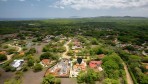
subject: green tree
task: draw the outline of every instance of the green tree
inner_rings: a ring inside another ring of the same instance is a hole
[[[43,68],[41,64],[37,63],[33,68],[35,73],[36,72],[41,71]]]
[[[3,54],[0,54],[0,61],[3,61],[7,59],[7,56]]]
[[[13,48],[8,50],[7,49],[8,54],[12,54],[17,51]]]
[[[32,59],[28,59],[27,65],[30,67],[34,65],[35,62],[34,59],[30,58]]]
[[[56,54],[51,53],[47,52],[45,53],[44,53],[40,56],[40,60],[47,59],[58,60],[59,58],[60,57]]]
[[[53,75],[50,74],[44,78],[42,84],[61,84],[61,81],[60,80],[55,78]]]
[[[32,54],[36,53],[36,49],[35,48],[31,48],[27,53],[28,54]]]
[[[120,84],[120,82],[118,80],[106,78],[106,79],[103,80],[103,84]]]
[[[93,46],[94,45],[98,45],[98,42],[96,38],[93,38],[91,42]]]
[[[88,69],[87,72],[80,72],[77,78],[77,82],[80,83],[94,84],[95,84],[95,81],[97,81],[102,78],[103,75],[98,73],[99,72],[96,72],[92,69]]]

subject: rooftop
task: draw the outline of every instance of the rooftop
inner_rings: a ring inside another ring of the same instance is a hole
[[[24,61],[23,59],[18,59],[20,60],[14,60],[12,64],[12,67],[17,68],[21,66]]]
[[[91,68],[95,68],[101,65],[102,63],[102,61],[90,61],[89,65]]]

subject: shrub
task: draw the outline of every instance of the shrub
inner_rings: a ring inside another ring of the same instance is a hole
[[[34,67],[34,72],[37,72],[42,70],[43,69],[42,65],[38,63],[38,65],[37,63]]]
[[[7,72],[11,71],[11,67],[9,66],[7,66],[3,69],[5,69],[5,72]]]
[[[23,73],[24,72],[28,71],[28,66],[26,65],[24,65],[22,69]]]
[[[47,53],[43,53],[40,57],[40,60],[47,59],[58,60],[59,58],[59,56],[57,55],[51,54],[53,53],[45,52]]]
[[[29,59],[27,63],[28,66],[30,67],[34,65],[34,60],[33,59]]]
[[[0,61],[3,61],[7,59],[7,56],[3,54],[0,54]]]
[[[56,79],[53,75],[50,74],[44,78],[42,84],[61,84],[61,80],[60,79]]]

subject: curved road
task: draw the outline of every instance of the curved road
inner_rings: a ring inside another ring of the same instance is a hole
[[[66,51],[62,54],[62,58],[68,58],[69,59],[71,57],[67,55],[68,50],[69,52],[69,48],[68,44],[72,41],[70,40],[64,44],[64,47],[66,47]]]
[[[124,63],[123,63],[126,74],[127,82],[127,84],[134,84],[131,76],[129,72],[126,64]]]
[[[14,54],[9,54],[11,55],[7,55],[7,60],[0,63],[0,65],[3,64],[8,61],[11,60],[11,59]],[[14,47],[18,49],[17,52],[19,52],[23,49],[21,47],[17,46],[13,46],[9,44],[7,45],[13,47]]]

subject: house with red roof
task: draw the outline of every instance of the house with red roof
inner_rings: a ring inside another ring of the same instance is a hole
[[[89,63],[89,67],[93,69],[98,69],[96,70],[102,71],[103,70],[101,66],[102,62],[103,61],[90,61]]]
[[[42,66],[47,67],[50,65],[50,60],[48,59],[43,59],[40,63]]]

